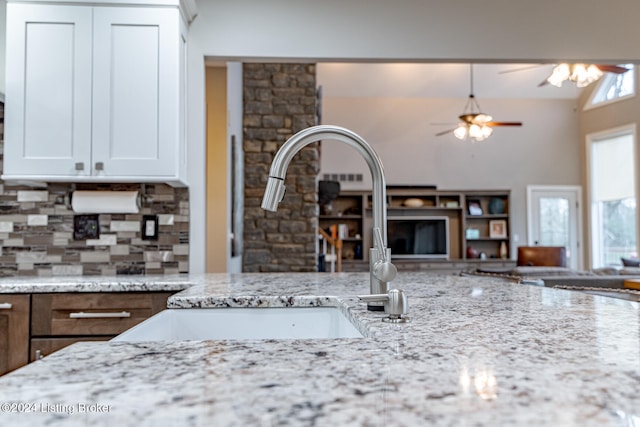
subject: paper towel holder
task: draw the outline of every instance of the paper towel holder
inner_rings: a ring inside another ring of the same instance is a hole
[[[145,184],[141,184],[136,196],[136,206],[138,211],[142,210],[143,206],[147,205],[151,200],[152,202],[152,197],[148,195],[147,190]],[[73,210],[73,194],[78,191],[75,184],[72,184],[70,190],[65,194],[64,199],[64,204],[68,210]],[[117,191],[129,192],[135,190],[102,190],[106,193],[110,193],[111,194],[119,192]]]
[[[64,198],[64,203],[67,209],[69,210],[73,210],[71,200],[72,202],[72,195],[75,190],[76,192],[76,186],[75,184],[71,184],[69,190],[65,193]]]
[[[140,209],[146,205],[151,201],[152,201],[152,197],[148,195],[147,190],[146,184],[141,182],[140,186],[140,190],[138,194],[138,205],[139,209]]]

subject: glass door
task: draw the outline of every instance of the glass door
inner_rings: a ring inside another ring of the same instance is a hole
[[[581,188],[577,186],[527,186],[528,219],[528,246],[565,246],[567,255],[567,267],[575,269],[582,269],[582,258],[579,248],[580,243],[581,217],[580,208]]]

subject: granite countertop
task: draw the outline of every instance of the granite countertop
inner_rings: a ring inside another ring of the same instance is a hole
[[[189,275],[177,275],[137,276],[76,276],[54,277],[14,277],[0,278],[0,294],[33,293],[78,292],[165,292],[180,291],[196,283],[189,280]]]
[[[395,284],[409,293],[411,323],[401,325],[381,323],[382,314],[370,312],[354,296],[368,292],[368,273],[190,275],[190,287],[169,300],[172,307],[330,305],[340,305],[367,334],[366,338],[327,340],[277,340],[110,343],[78,343],[0,378],[1,424],[17,426],[320,426],[637,426],[640,422],[640,328],[638,303],[575,292],[525,285],[488,277],[437,276],[420,273],[400,273]]]

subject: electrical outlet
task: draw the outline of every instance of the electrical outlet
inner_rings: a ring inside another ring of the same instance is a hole
[[[74,225],[73,236],[74,240],[99,239],[99,214],[93,214],[89,215],[87,214],[80,215],[74,215]]]
[[[141,226],[141,232],[143,240],[157,240],[158,236],[159,220],[157,215],[144,215]]]

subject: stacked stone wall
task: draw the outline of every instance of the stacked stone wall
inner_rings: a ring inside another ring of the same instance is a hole
[[[315,64],[268,64],[248,63],[243,65],[244,135],[244,166],[245,176],[243,272],[303,272],[316,271],[316,232],[318,216],[316,181],[319,168],[319,150],[317,142],[307,146],[296,155],[288,168],[285,182],[286,194],[277,212],[267,212],[260,207],[272,159],[279,148],[293,134],[316,123],[317,100],[315,70]]]

